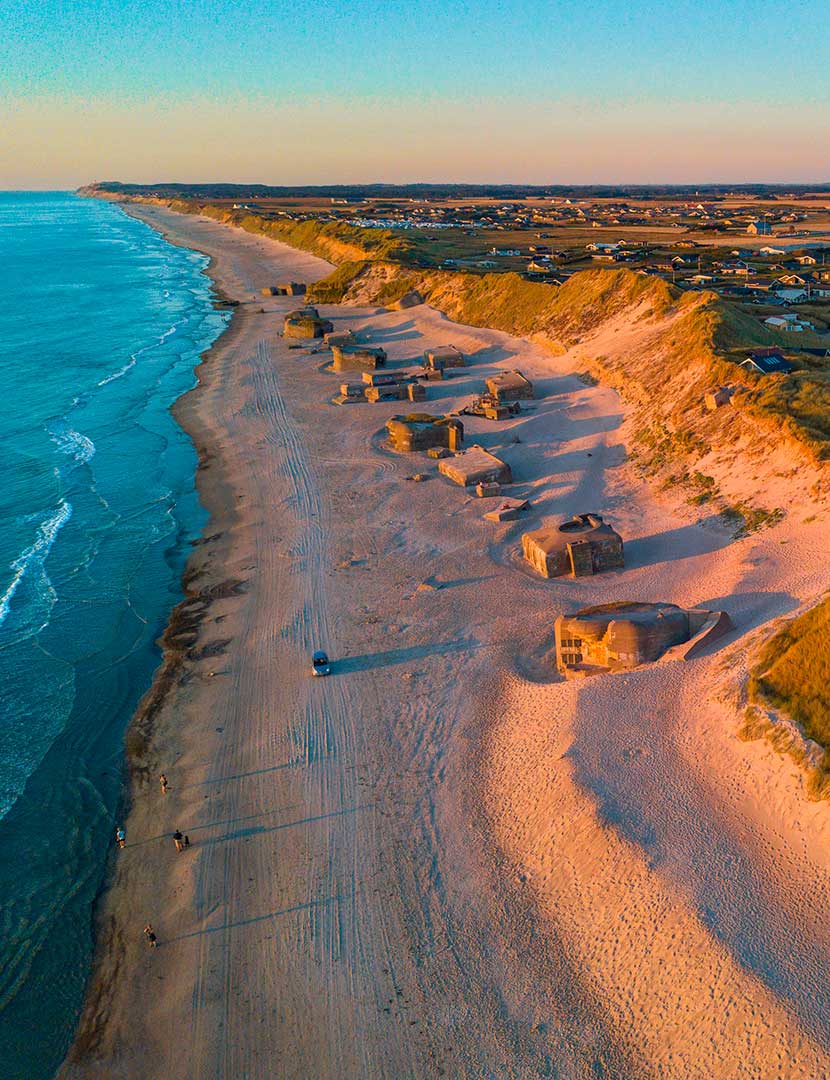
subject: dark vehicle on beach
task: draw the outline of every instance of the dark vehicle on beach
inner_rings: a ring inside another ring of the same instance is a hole
[[[315,651],[312,657],[312,674],[315,676],[325,676],[330,674],[331,668],[327,654],[323,651]]]

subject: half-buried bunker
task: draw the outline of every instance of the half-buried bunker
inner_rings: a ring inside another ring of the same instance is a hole
[[[718,638],[731,629],[732,623],[726,612],[703,609],[683,609],[671,603],[647,603],[625,601],[581,609],[573,614],[560,616],[555,623],[557,667],[568,678],[630,669],[665,657],[675,659],[690,659],[700,651],[705,644]]]
[[[452,457],[441,460],[438,466],[439,472],[457,484],[466,487],[489,483],[508,484],[513,480],[510,465],[478,446],[475,446]]]
[[[624,568],[624,553],[622,537],[598,514],[588,513],[575,516],[553,528],[544,528],[525,533],[522,538],[522,546],[525,560],[543,576],[549,578],[570,575],[574,577],[588,576],[605,571]]]
[[[463,442],[463,424],[455,418],[424,413],[413,413],[392,417],[386,424],[391,448],[398,452],[426,451],[432,448],[443,448],[454,451],[460,450]]]

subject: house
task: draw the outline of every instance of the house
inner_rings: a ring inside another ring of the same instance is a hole
[[[624,601],[581,609],[573,614],[560,616],[555,622],[555,636],[557,667],[567,678],[625,670],[656,661],[667,654],[673,658],[690,659],[701,651],[704,646],[720,637],[733,627],[727,612],[704,609],[683,609],[671,603],[645,603]]]
[[[521,253],[520,249],[499,249],[494,247],[490,249],[490,254],[501,257],[520,257]]]
[[[525,560],[543,576],[549,578],[570,575],[574,577],[589,576],[603,571],[624,568],[623,541],[619,534],[597,514],[588,513],[575,516],[553,528],[545,528],[526,533],[522,538],[522,547]]]
[[[764,246],[759,249],[759,254],[767,256],[781,256],[785,255],[785,250],[769,246]]]
[[[780,302],[787,304],[797,304],[806,302],[809,298],[806,290],[795,287],[791,288],[787,287],[778,287],[774,289],[774,294]]]
[[[763,324],[774,330],[786,332],[801,332],[814,330],[814,325],[811,323],[798,317],[795,313],[786,313],[765,318]]]
[[[494,483],[504,484],[512,482],[512,473],[509,465],[479,446],[475,446],[452,457],[440,461],[438,468],[441,473],[454,482],[465,487],[475,486],[481,483]]]
[[[746,232],[750,235],[772,235],[772,228],[769,222],[764,220],[757,220],[750,223],[747,227]]]
[[[413,452],[438,448],[445,448],[452,451],[461,451],[464,430],[461,421],[451,417],[421,413],[414,413],[406,415],[393,416],[386,424],[391,448],[398,452]]]
[[[535,397],[532,384],[519,370],[506,371],[486,379],[487,391],[498,404],[523,400],[531,400]]]
[[[817,265],[818,261],[814,256],[807,254],[795,257],[795,262],[802,266],[813,266]]]
[[[792,364],[786,360],[780,350],[769,348],[752,351],[740,365],[763,375],[776,374],[789,374],[794,370]]]

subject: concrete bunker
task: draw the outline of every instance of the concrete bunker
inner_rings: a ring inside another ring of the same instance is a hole
[[[350,328],[346,330],[336,331],[328,333],[324,336],[324,343],[326,347],[330,348],[335,345],[342,346],[349,346],[357,344],[358,338]]]
[[[487,391],[498,404],[534,399],[534,392],[532,383],[518,370],[512,370],[497,374],[486,379]]]
[[[284,334],[285,338],[306,339],[315,339],[322,338],[334,328],[330,320],[321,318],[317,309],[312,306],[303,308],[294,310],[285,315],[284,326]]]
[[[466,360],[462,352],[452,344],[431,349],[424,350],[424,367],[428,370],[443,370],[449,368],[462,368],[466,366]]]
[[[383,348],[364,345],[353,344],[345,345],[333,344],[331,348],[332,354],[332,367],[335,372],[374,370],[386,366],[387,354]]]
[[[439,472],[454,482],[465,487],[475,486],[482,483],[508,484],[512,482],[512,473],[509,465],[479,446],[475,446],[451,458],[441,460],[438,466]]]
[[[650,603],[623,601],[583,609],[573,614],[560,616],[555,622],[555,635],[557,667],[566,676],[575,677],[629,669],[664,658],[688,659],[697,654],[705,644],[720,637],[733,626],[727,612],[704,609],[684,609],[669,603]]]
[[[571,518],[552,528],[544,528],[525,533],[522,538],[524,559],[541,575],[548,578],[566,576],[581,577],[624,567],[624,545],[621,537],[599,514],[585,513]]]
[[[433,448],[444,448],[454,451],[461,449],[463,442],[463,424],[453,417],[423,413],[413,413],[392,417],[386,424],[391,448],[398,452],[408,452],[423,451]]]

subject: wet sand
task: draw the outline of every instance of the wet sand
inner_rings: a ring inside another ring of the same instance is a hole
[[[612,389],[586,386],[573,376],[574,362],[498,332],[457,326],[433,310],[325,309],[339,328],[359,328],[400,362],[451,340],[471,356],[471,367],[431,389],[428,410],[445,410],[469,398],[492,370],[519,367],[533,379],[540,399],[522,417],[501,426],[470,419],[467,439],[504,454],[533,507],[527,522],[498,525],[482,520],[485,505],[438,476],[432,463],[389,454],[379,435],[397,403],[336,407],[329,402],[341,378],[323,370],[328,357],[290,349],[277,332],[293,298],[260,298],[264,284],[324,276],[327,263],[237,230],[153,208],[131,208],[172,240],[208,253],[218,288],[241,303],[177,411],[200,450],[199,488],[212,519],[185,578],[189,599],[171,623],[166,664],[130,735],[149,747],[132,777],[127,850],[119,856],[99,913],[98,959],[78,1038],[62,1073],[66,1077],[739,1076],[823,1076],[829,1072],[828,807],[806,803],[797,773],[762,745],[737,742],[735,716],[714,691],[730,665],[739,667],[742,636],[825,588],[826,515],[737,541],[692,508],[657,499],[625,464],[623,407]],[[624,595],[692,604],[722,602],[739,626],[732,638],[699,660],[573,686],[551,672],[552,621],[561,609]],[[588,509],[606,513],[627,539],[628,570],[583,581],[544,582],[521,564],[519,540],[525,528]],[[332,678],[309,678],[309,653],[322,646],[336,661]],[[140,932],[149,919],[161,945],[151,953]],[[177,855],[171,837],[179,826],[193,846]],[[422,485],[404,479],[418,470],[430,475]],[[163,770],[171,786],[163,797],[156,777]]]

